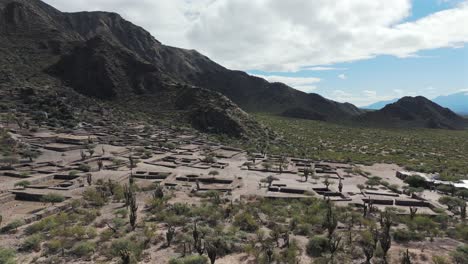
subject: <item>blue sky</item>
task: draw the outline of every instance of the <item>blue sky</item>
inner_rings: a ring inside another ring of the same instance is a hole
[[[344,63],[339,63],[321,66],[328,69],[320,69],[315,65],[316,70],[303,70],[288,72],[275,72],[256,70],[247,70],[254,75],[299,78],[310,77],[319,78],[320,82],[310,82],[310,88],[303,91],[317,93],[329,98],[344,102],[348,101],[360,106],[364,106],[374,102],[407,96],[423,95],[431,99],[441,95],[445,95],[458,92],[462,90],[468,90],[468,46],[462,43],[460,47],[452,48],[442,48],[420,51],[413,56],[404,58],[388,55],[381,55],[374,58]],[[461,1],[419,0],[413,0],[413,5],[410,16],[406,18],[404,22],[415,21],[436,12],[452,8]],[[290,84],[294,87],[294,81]]]
[[[268,75],[293,77],[312,77],[319,78],[320,82],[311,84],[316,88],[309,92],[318,93],[326,97],[342,101],[350,101],[362,106],[376,101],[392,99],[408,95],[412,96],[422,95],[432,99],[440,95],[445,95],[468,89],[468,46],[458,48],[443,48],[418,52],[416,57],[400,58],[388,55],[384,55],[371,59],[345,63],[341,63],[325,66],[334,69],[326,70],[302,70],[295,72],[269,72],[254,70],[247,71],[255,75],[270,76]],[[366,96],[375,92],[376,97]]]

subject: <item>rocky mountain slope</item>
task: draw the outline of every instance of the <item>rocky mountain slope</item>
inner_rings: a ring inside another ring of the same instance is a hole
[[[143,111],[159,115],[165,113],[176,114],[178,122],[191,122],[193,126],[203,131],[222,133],[238,137],[264,136],[262,127],[234,103],[219,92],[193,85],[188,82],[192,72],[209,71],[210,67],[220,67],[194,51],[183,50],[164,46],[152,37],[149,33],[125,20],[116,14],[101,12],[63,13],[38,0],[0,0],[0,82],[2,89],[20,89],[28,87],[36,91],[45,91],[53,95],[71,88],[83,95],[127,105],[140,106],[144,105],[152,109]],[[130,111],[141,110],[134,106]]]
[[[296,117],[304,117],[322,120],[343,120],[363,112],[351,104],[342,104],[324,98],[316,94],[308,94],[298,91],[280,83],[270,83],[260,78],[251,76],[243,72],[229,70],[217,64],[201,54],[193,50],[180,49],[163,45],[143,29],[121,18],[118,14],[102,12],[63,13],[38,0],[1,0],[0,31],[2,39],[2,49],[13,57],[20,56],[22,62],[28,61],[28,68],[33,72],[41,69],[83,94],[104,99],[126,98],[134,94],[156,93],[170,84],[185,84],[189,86],[201,87],[223,94],[244,110],[268,112]],[[28,50],[27,55],[19,53],[24,49]],[[22,69],[27,65],[21,64],[16,67]],[[17,60],[13,59],[9,61],[17,64]]]
[[[380,110],[372,112],[369,112],[356,118],[357,121],[370,125],[373,125],[389,127],[421,127],[430,128],[453,129],[462,129],[467,126],[467,121],[453,112],[449,108],[444,108],[433,102],[421,96],[416,97],[404,97],[396,102],[391,104],[389,104]]]

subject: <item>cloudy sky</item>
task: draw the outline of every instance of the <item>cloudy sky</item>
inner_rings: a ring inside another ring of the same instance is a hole
[[[198,50],[217,62],[231,69],[243,70],[271,81],[279,81],[306,92],[314,92],[339,101],[346,101],[362,106],[376,101],[391,99],[405,95],[423,95],[430,98],[468,89],[468,0],[253,0],[44,0],[62,11],[100,10],[118,12],[125,18],[147,29],[159,40],[167,45]]]

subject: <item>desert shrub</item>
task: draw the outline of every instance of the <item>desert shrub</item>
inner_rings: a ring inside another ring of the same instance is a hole
[[[250,213],[246,212],[242,212],[242,213],[237,214],[234,219],[234,225],[237,226],[242,230],[248,232],[254,232],[259,228],[258,224]]]
[[[100,233],[100,236],[99,240],[102,241],[108,241],[114,236],[114,232],[112,230],[108,229],[105,230]]]
[[[413,230],[423,231],[427,232],[431,232],[437,229],[438,225],[430,218],[425,216],[416,216],[412,221],[408,223],[410,229]]]
[[[101,195],[96,189],[91,187],[92,188],[87,188],[83,193],[83,197],[85,201],[94,206],[99,207],[105,205],[107,201],[106,198]]]
[[[51,203],[53,204],[62,202],[66,199],[65,198],[63,195],[54,193],[51,193],[44,195],[41,199],[42,202],[47,203]]]
[[[309,235],[312,229],[312,225],[306,223],[304,224],[298,224],[297,226],[293,231],[295,235],[301,235],[305,236]]]
[[[468,225],[465,223],[462,223],[458,224],[453,228],[448,229],[447,232],[448,236],[452,237],[450,238],[461,239],[465,241],[468,241]]]
[[[115,211],[114,212],[115,215],[120,217],[122,218],[126,218],[128,214],[128,210],[126,208],[122,208],[120,209],[119,209]]]
[[[69,176],[73,177],[78,176],[79,172],[75,170],[73,170],[69,172]]]
[[[20,248],[24,251],[40,251],[41,249],[41,243],[43,240],[43,236],[40,234],[34,234],[34,235],[27,237],[23,242]]]
[[[50,216],[45,218],[26,227],[25,232],[25,233],[30,235],[33,234],[40,232],[46,232],[60,225],[62,221],[60,220],[64,220],[68,218],[66,214],[59,214],[61,215],[54,216]]]
[[[442,185],[444,184],[437,186],[436,190],[442,193],[447,194],[448,194],[452,192],[453,188],[452,186],[448,185]]]
[[[454,263],[460,264],[464,264],[467,263],[468,255],[468,247],[465,243],[464,245],[457,247],[458,248],[454,251],[450,253],[452,259]]]
[[[295,264],[299,262],[298,257],[300,253],[300,249],[298,245],[297,246],[297,241],[293,240],[290,243],[289,247],[288,247],[280,253],[279,258],[279,263],[291,264]]]
[[[314,257],[318,257],[322,256],[323,253],[325,253],[328,247],[328,239],[322,236],[315,236],[311,238],[306,246],[306,252],[309,256]]]
[[[98,210],[94,209],[89,209],[87,210],[83,210],[82,213],[83,215],[82,220],[84,224],[89,224],[93,222],[99,215],[100,217],[100,212]]]
[[[17,219],[9,223],[5,226],[2,228],[2,232],[8,232],[14,230],[16,231],[18,227],[19,227],[25,224],[23,220]]]
[[[432,259],[433,263],[436,264],[450,264],[450,259],[449,261],[446,257],[442,256],[433,256]]]
[[[183,258],[175,259],[171,259],[169,262],[169,264],[206,264],[208,263],[208,259],[204,256],[195,255],[191,255]]]
[[[31,186],[31,182],[26,180],[22,180],[24,181],[20,181],[14,184],[15,187],[21,187],[25,188],[29,186],[30,184]]]
[[[415,241],[420,241],[424,239],[424,237],[423,235],[413,231],[405,229],[398,229],[394,231],[393,236],[394,240],[397,242],[406,243],[404,242]]]
[[[136,259],[139,259],[141,254],[143,250],[143,248],[142,244],[137,241],[134,241],[126,238],[122,238],[120,239],[114,240],[111,245],[110,252],[111,256],[119,256],[119,254],[123,251],[127,251],[131,253]]]
[[[57,239],[51,239],[53,240],[49,240],[45,245],[46,251],[48,254],[53,254],[57,253],[61,250],[63,246],[62,241],[61,241]]]
[[[78,170],[85,172],[89,172],[91,171],[91,167],[89,165],[85,164],[81,164],[78,166]]]
[[[0,263],[5,264],[14,264],[16,263],[15,259],[16,257],[15,252],[13,249],[9,249],[1,247],[0,248]]]
[[[404,181],[406,183],[411,187],[416,188],[425,188],[427,185],[425,178],[422,177],[418,175],[410,175],[412,176],[408,176]]]
[[[76,256],[80,257],[84,257],[89,256],[96,250],[96,245],[94,242],[84,241],[83,241],[78,243],[72,248],[71,253]]]

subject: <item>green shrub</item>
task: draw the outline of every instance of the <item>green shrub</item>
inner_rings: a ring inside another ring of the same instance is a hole
[[[30,184],[31,186],[31,182],[26,180],[22,180],[24,181],[20,181],[14,184],[15,187],[21,187],[25,188],[29,186]]]
[[[106,198],[101,195],[96,189],[92,187],[87,189],[83,192],[83,197],[85,201],[89,202],[91,205],[99,207],[105,205],[106,201],[107,202]]]
[[[85,172],[89,172],[91,171],[91,167],[89,165],[85,164],[81,164],[78,166],[78,170]]]
[[[0,248],[0,263],[3,264],[14,264],[16,263],[15,258],[16,258],[14,250],[1,247]]]
[[[40,234],[34,234],[34,235],[27,237],[23,242],[21,246],[21,250],[26,251],[40,251],[41,249],[41,243],[43,239],[42,235]]]
[[[137,241],[130,240],[125,238],[120,238],[122,239],[114,240],[111,245],[110,252],[112,256],[119,256],[121,252],[125,250],[130,252],[136,259],[139,259],[141,254],[143,250],[143,245]]]
[[[456,247],[458,248],[454,251],[450,253],[451,256],[454,261],[454,263],[458,263],[463,264],[467,263],[468,255],[468,246],[466,245],[461,245],[463,246]]]
[[[169,264],[206,264],[208,263],[208,259],[204,256],[195,255],[191,255],[183,258],[175,259],[171,259],[169,262]]]
[[[100,241],[108,241],[114,236],[114,232],[112,230],[108,229],[105,230],[100,233]]]
[[[96,244],[93,242],[83,241],[78,243],[72,248],[71,252],[72,254],[78,257],[84,257],[89,256],[93,253],[94,253],[96,249]]]
[[[26,227],[25,232],[25,233],[29,235],[34,234],[40,232],[46,232],[60,225],[61,219],[67,219],[66,214],[62,214],[61,213],[60,218],[57,216],[53,216],[47,217]]]
[[[427,186],[427,182],[426,182],[425,178],[422,177],[418,175],[410,175],[412,176],[408,176],[404,181],[406,183],[411,187],[416,188],[424,188]]]
[[[242,230],[248,232],[255,232],[259,227],[257,223],[251,214],[247,212],[244,212],[237,214],[234,219],[234,225],[239,227]]]
[[[51,193],[44,195],[41,199],[42,202],[47,203],[51,203],[53,204],[62,202],[66,199],[65,198],[63,195],[54,193]]]
[[[323,253],[325,253],[328,247],[328,239],[322,236],[313,236],[309,241],[306,247],[306,252],[309,256],[314,257],[318,257],[322,256]]]
[[[18,227],[19,227],[25,224],[23,220],[17,219],[15,220],[14,220],[2,228],[3,233],[4,232],[8,232],[14,230],[16,231]]]
[[[53,254],[57,253],[62,249],[63,245],[62,241],[61,241],[57,239],[51,239],[53,240],[49,240],[45,245],[46,251],[48,254]]]
[[[424,236],[423,235],[416,232],[405,229],[398,229],[394,231],[393,236],[393,237],[396,242],[400,242],[402,243],[412,241],[419,241],[424,240]]]

